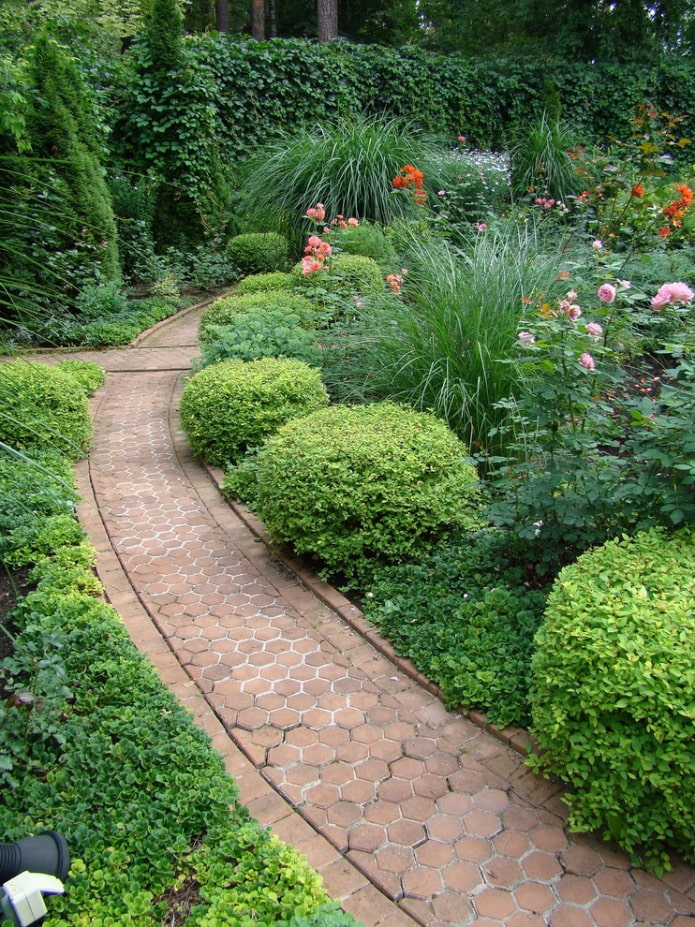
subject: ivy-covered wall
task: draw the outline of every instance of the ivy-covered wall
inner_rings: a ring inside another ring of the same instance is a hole
[[[192,56],[201,70],[200,79],[214,84],[214,98],[220,122],[220,138],[228,156],[235,159],[285,130],[358,111],[402,116],[413,120],[427,130],[444,133],[453,140],[463,133],[471,146],[504,150],[518,128],[540,113],[553,98],[559,99],[562,118],[588,142],[630,135],[630,121],[638,104],[648,102],[671,115],[692,113],[692,101],[695,97],[695,65],[691,57],[663,57],[650,68],[615,64],[583,64],[554,60],[476,60],[454,56],[443,56],[408,47],[399,49],[338,43],[325,46],[302,40],[273,40],[261,43],[225,36],[198,36],[190,39]],[[681,125],[682,135],[695,138],[695,115],[688,116]]]

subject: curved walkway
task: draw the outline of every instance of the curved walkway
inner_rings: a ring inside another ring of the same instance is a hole
[[[164,679],[210,733],[252,814],[301,851],[323,876],[327,890],[368,927],[497,927],[631,927],[635,925],[695,927],[695,868],[680,864],[662,880],[633,867],[625,856],[588,836],[569,835],[557,786],[528,772],[516,751],[464,717],[449,711],[407,665],[389,659],[389,651],[345,599],[307,574],[289,569],[259,538],[262,526],[222,501],[214,478],[193,459],[176,421],[183,376],[195,354],[198,313],[194,310],[154,329],[129,349],[79,355],[99,362],[107,371],[107,381],[94,398],[95,440],[90,458],[79,467],[80,516],[99,553],[98,570],[111,602],[122,615],[137,646],[150,656]]]

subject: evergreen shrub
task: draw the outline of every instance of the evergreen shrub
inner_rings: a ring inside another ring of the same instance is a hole
[[[240,275],[247,275],[283,271],[288,268],[290,259],[289,252],[289,242],[284,236],[276,232],[248,232],[233,237],[229,242],[226,249],[226,256]]]
[[[693,722],[695,718],[695,533],[691,526],[669,536],[657,528],[626,538],[613,540],[580,556],[576,562],[564,568],[555,580],[536,639],[536,652],[532,662],[532,725],[541,752],[536,767],[556,775],[569,784],[570,826],[580,830],[600,829],[633,854],[640,853],[657,865],[665,863],[668,847],[679,851],[688,861],[695,861],[695,752],[693,748]]]
[[[211,329],[217,326],[234,325],[241,314],[255,310],[278,311],[287,316],[292,315],[299,319],[304,327],[311,328],[316,317],[316,312],[310,300],[299,293],[292,293],[281,290],[272,290],[222,297],[205,308],[201,317],[199,328],[199,338],[203,343],[212,339]]]
[[[239,458],[247,449],[257,447],[280,426],[292,418],[308,414],[328,404],[328,396],[318,371],[302,361],[287,359],[265,358],[248,362],[231,359],[200,370],[186,383],[180,405],[181,421],[194,453],[215,466],[223,466]]]
[[[87,394],[71,373],[54,366],[20,360],[14,360],[0,365],[0,441],[19,452],[35,444],[50,444],[74,460],[86,455],[91,442],[92,430]]]
[[[426,413],[417,413],[388,402],[356,407],[334,406],[286,423],[259,451],[256,463],[258,513],[274,540],[291,545],[298,554],[307,554],[318,559],[330,574],[341,574],[348,582],[368,575],[375,562],[399,562],[419,552],[454,528],[472,528],[480,522],[477,475],[467,456],[467,449],[442,422]]]
[[[239,281],[234,292],[238,295],[243,295],[265,291],[292,290],[295,285],[295,280],[291,273],[280,271],[272,271],[272,272],[253,274]]]

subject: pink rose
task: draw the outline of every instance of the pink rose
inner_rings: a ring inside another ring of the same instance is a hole
[[[611,303],[615,300],[617,293],[617,288],[609,283],[605,283],[598,288],[598,297],[601,302],[607,303]]]
[[[531,332],[525,331],[520,331],[517,336],[519,340],[523,343],[535,343],[535,336]]]
[[[574,304],[570,306],[568,312],[568,316],[571,321],[577,321],[581,317],[582,313],[581,309],[578,305]]]
[[[595,370],[595,362],[591,354],[587,353],[583,353],[579,358],[579,362],[585,369],[590,370]]]
[[[602,326],[598,323],[594,322],[589,322],[586,327],[587,333],[593,338],[598,338],[602,334],[603,330]]]
[[[669,304],[676,303],[688,303],[692,301],[695,295],[691,289],[683,282],[666,283],[661,287],[651,302],[652,308],[659,309]]]
[[[597,239],[592,242],[592,248],[597,251],[603,249],[603,245],[601,241]]]
[[[359,226],[359,222],[357,218],[353,217],[349,217],[347,221],[348,226],[352,227],[356,227]]]

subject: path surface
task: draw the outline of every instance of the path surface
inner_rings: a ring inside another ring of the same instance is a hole
[[[133,348],[78,356],[97,360],[107,371],[107,381],[94,398],[95,440],[91,457],[80,466],[81,518],[99,552],[98,569],[110,600],[121,613],[137,646],[149,654],[162,676],[212,736],[253,815],[302,852],[323,876],[328,891],[368,927],[498,927],[630,927],[636,925],[695,927],[695,868],[680,864],[662,880],[630,866],[628,858],[590,837],[567,834],[558,787],[526,770],[520,754],[467,719],[446,710],[430,691],[387,657],[389,650],[367,626],[353,607],[332,590],[303,573],[304,584],[255,535],[243,518],[222,501],[214,478],[193,459],[178,428],[177,410],[183,375],[195,355],[198,311],[156,328]]]

